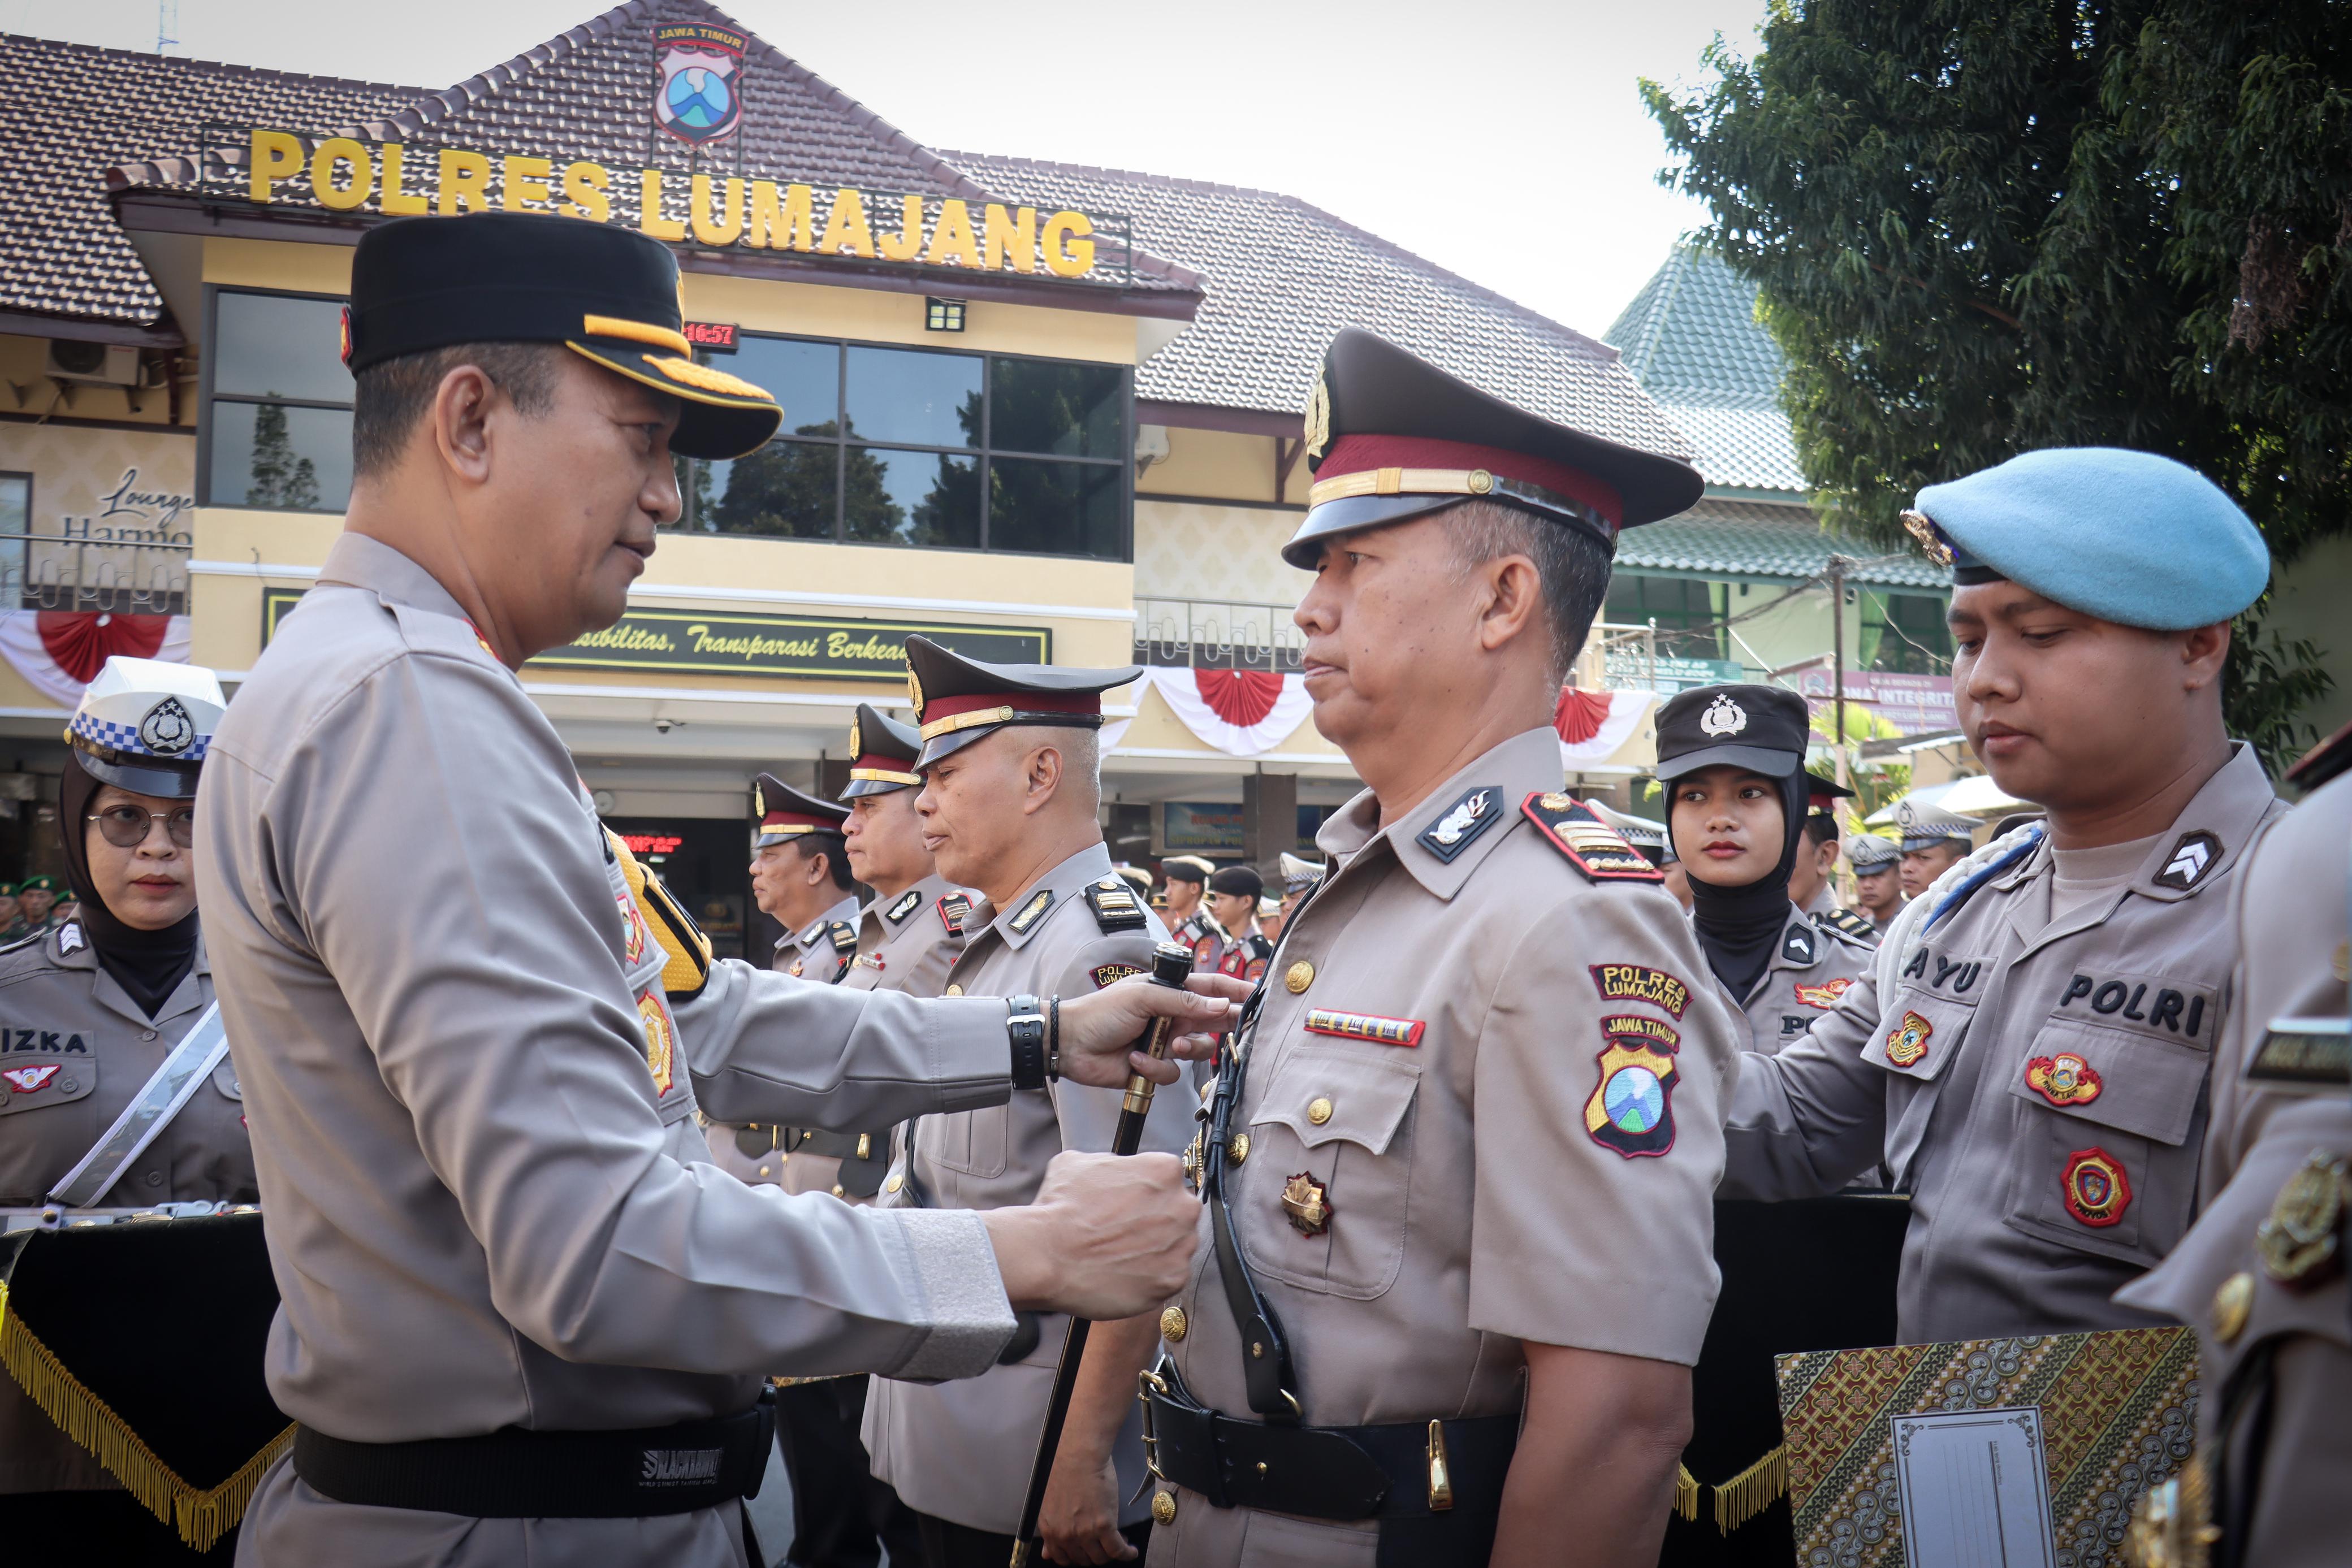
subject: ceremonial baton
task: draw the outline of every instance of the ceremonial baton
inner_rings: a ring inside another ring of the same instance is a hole
[[[1011,1568],[1024,1568],[1042,1547],[1038,1521],[1088,1337],[1090,1321],[1073,1317],[1060,1354],[1011,1559]],[[1111,1154],[1120,1156],[1131,1155],[1138,1151],[1157,1084],[1139,1071],[1130,1077],[1115,1129]],[[1154,948],[1150,983],[1182,990],[1192,967],[1192,952],[1179,945],[1162,942]],[[1160,1016],[1137,1040],[1134,1048],[1157,1060],[1165,1060],[1177,1019]]]

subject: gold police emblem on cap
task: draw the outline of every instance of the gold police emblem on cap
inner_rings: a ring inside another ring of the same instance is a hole
[[[763,818],[767,815],[763,789],[755,782],[754,790],[754,815]]]
[[[2256,1228],[2256,1250],[2269,1277],[2284,1285],[2305,1289],[2332,1277],[2343,1264],[2338,1233],[2345,1213],[2347,1160],[2315,1151],[2280,1189],[2268,1218]]]
[[[863,754],[861,726],[861,720],[854,716],[848,739],[848,748],[850,756],[853,760]]]
[[[1304,413],[1305,451],[1309,460],[1319,462],[1329,442],[1330,402],[1324,374],[1318,371]]]
[[[924,695],[919,678],[910,659],[907,667],[907,684],[910,706],[919,725],[924,705]]]
[[[1954,553],[1932,520],[1920,511],[1906,509],[1900,515],[1905,528],[1920,546],[1923,553],[1931,563],[1938,568],[1950,569],[1954,560]]]

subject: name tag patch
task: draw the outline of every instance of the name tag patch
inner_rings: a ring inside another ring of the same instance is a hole
[[[2201,1044],[2206,1043],[2218,1021],[2211,988],[2189,982],[2170,982],[2159,977],[2076,971],[2063,985],[2055,1012],[2060,1016],[2090,1016],[2105,1022]]]
[[[0,1025],[0,1052],[21,1052],[48,1054],[88,1054],[95,1033],[94,1026],[63,1029],[32,1027],[23,1028]]]
[[[1665,971],[1634,965],[1604,964],[1588,967],[1601,998],[1611,1001],[1637,1000],[1653,1004],[1679,1020],[1687,1008],[1690,994],[1687,985]]]
[[[1976,988],[1989,967],[1983,958],[1947,957],[1924,946],[1915,952],[1901,972],[1904,977],[1921,981],[1929,990],[1953,997],[1969,996]]]
[[[1389,1018],[1325,1009],[1309,1009],[1304,1026],[1309,1032],[1406,1047],[1418,1047],[1425,1029],[1424,1020]]]

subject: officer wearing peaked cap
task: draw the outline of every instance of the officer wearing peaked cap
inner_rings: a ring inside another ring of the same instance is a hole
[[[916,804],[942,875],[982,895],[965,921],[966,943],[947,977],[950,993],[1010,997],[1017,1011],[1034,1011],[1037,996],[1108,987],[1148,968],[1166,929],[1114,869],[1100,830],[1097,740],[1103,692],[1135,681],[1139,670],[1001,664],[966,658],[919,634],[907,640],[910,694],[923,744],[915,768],[927,780]],[[920,1516],[928,1568],[1001,1568],[1010,1557],[1066,1324],[1050,1316],[1015,1342],[997,1368],[974,1380],[928,1387],[878,1379],[870,1396],[863,1434],[877,1474]],[[1013,1095],[1006,1103],[966,1113],[923,1116],[908,1127],[882,1202],[945,1210],[988,1209],[1027,1201],[1057,1154],[1110,1149],[1121,1096],[1064,1082]],[[1059,1563],[1104,1562],[1121,1556],[1149,1526],[1134,1387],[1156,1339],[1151,1316],[1096,1324],[1039,1521],[1046,1552]],[[1193,1134],[1192,1094],[1156,1097],[1143,1129],[1143,1149],[1174,1155]]]
[[[1064,1163],[1027,1209],[1004,1215],[889,1214],[717,1178],[695,1120],[698,1107],[727,1123],[875,1124],[993,1103],[1047,1074],[1038,1028],[998,1001],[932,1000],[798,982],[736,960],[689,962],[690,926],[653,928],[625,850],[602,831],[565,745],[513,674],[530,658],[613,623],[677,504],[673,452],[739,457],[774,431],[780,414],[766,392],[695,362],[680,330],[677,265],[657,241],[610,225],[502,213],[380,224],[361,238],[351,270],[354,478],[344,533],[239,690],[206,752],[196,871],[282,1298],[265,1362],[273,1400],[297,1425],[289,1455],[261,1476],[245,1519],[239,1560],[260,1563],[742,1563],[742,1508],[770,1447],[769,1375],[866,1371],[950,1377],[991,1366],[1024,1309],[1132,1314],[1174,1284],[1192,1235],[1175,1163]],[[1140,986],[1061,1006],[1061,1067],[1083,1082],[1125,1083],[1129,1043],[1155,1010],[1222,1031],[1226,1008]],[[1117,1251],[1092,1243],[1107,1214],[1122,1235]]]
[[[1742,1058],[1723,1196],[1767,1198],[1822,1194],[1883,1160],[1913,1204],[1897,1291],[1904,1343],[2149,1325],[2158,1320],[2109,1298],[2178,1244],[2195,1209],[2216,1042],[2239,1023],[2229,905],[2255,833],[2283,810],[2252,750],[2227,737],[2219,689],[2233,617],[2261,591],[2263,546],[2250,521],[2216,486],[2181,465],[2143,454],[2096,449],[2037,453],[1922,493],[1908,524],[1953,574],[1954,686],[1962,729],[1998,786],[2048,812],[1956,865],[1899,915],[1867,974],[1799,1041],[1773,1056]]]
[[[855,881],[843,840],[848,809],[785,785],[772,774],[761,773],[754,782],[754,805],[759,820],[751,870],[755,898],[762,911],[786,926],[776,945],[772,967],[793,976],[835,984],[845,975],[856,951],[858,910]]]
[[[1257,1006],[1215,1087],[1202,1156],[1205,1199],[1195,1275],[1162,1319],[1168,1352],[1146,1385],[1159,1469],[1151,1561],[1193,1567],[1550,1562],[1558,1557],[1563,1496],[1596,1560],[1654,1558],[1663,1534],[1696,1362],[1716,1292],[1710,1197],[1719,1167],[1719,1100],[1745,1028],[1705,976],[1705,959],[1654,867],[1564,787],[1552,712],[1561,680],[1602,600],[1618,529],[1679,511],[1700,494],[1699,477],[1681,461],[1613,444],[1498,401],[1366,333],[1349,330],[1333,341],[1306,422],[1313,498],[1285,558],[1318,574],[1297,610],[1316,722],[1369,786],[1318,834],[1332,870],[1290,915]]]
[[[1165,883],[1166,916],[1173,940],[1192,948],[1212,936],[1221,937],[1225,934],[1206,904],[1206,885],[1217,869],[1212,862],[1197,855],[1177,855],[1162,858],[1161,869]]]
[[[59,778],[58,831],[80,914],[0,955],[0,1207],[147,1207],[167,1202],[253,1202],[258,1194],[237,1077],[228,1061],[195,906],[193,800],[226,700],[210,669],[115,655],[87,685],[66,734],[70,746]],[[13,1549],[33,1559],[105,1558],[149,1550],[155,1523],[88,1449],[67,1436],[5,1373],[0,1373],[0,1479]],[[116,1128],[133,1106],[146,1106],[155,1119]],[[156,1130],[142,1145],[134,1134],[142,1124]]]
[[[1845,853],[1854,879],[1856,911],[1871,923],[1875,936],[1883,938],[1904,901],[1899,872],[1901,847],[1895,841],[1874,833],[1860,833],[1846,841]]]
[[[1899,873],[1906,896],[1915,897],[1970,852],[1977,821],[1919,799],[1915,792],[1896,803],[1894,814],[1899,836]]]

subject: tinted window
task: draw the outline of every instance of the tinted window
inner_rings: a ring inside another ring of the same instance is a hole
[[[341,360],[341,301],[223,292],[216,297],[215,342],[211,347],[215,393],[265,395],[304,400],[348,402],[352,397],[352,378]]]
[[[210,505],[275,509],[342,511],[348,504],[352,476],[351,414],[348,411],[221,401],[213,403],[209,476]]]
[[[850,540],[973,549],[980,544],[979,465],[977,457],[958,455],[851,448],[845,458],[845,533]]]
[[[1119,367],[998,359],[992,365],[990,444],[994,450],[1046,453],[1070,456],[1110,457],[1118,455],[1124,427],[1124,374]]]
[[[1120,521],[1123,475],[1120,466],[1070,464],[1013,458],[996,458],[992,461],[990,545],[999,550],[1118,558],[1121,549]]]
[[[848,350],[845,409],[851,438],[902,444],[972,447],[980,445],[982,360],[973,356],[855,347]]]
[[[838,405],[841,350],[838,345],[766,338],[739,337],[740,350],[732,356],[709,356],[709,364],[764,388],[775,395],[783,411],[783,431],[789,434],[834,434]]]
[[[730,461],[697,464],[693,514],[700,529],[709,532],[808,538],[833,538],[835,532],[835,501],[839,448],[833,444],[777,439],[744,457]]]

